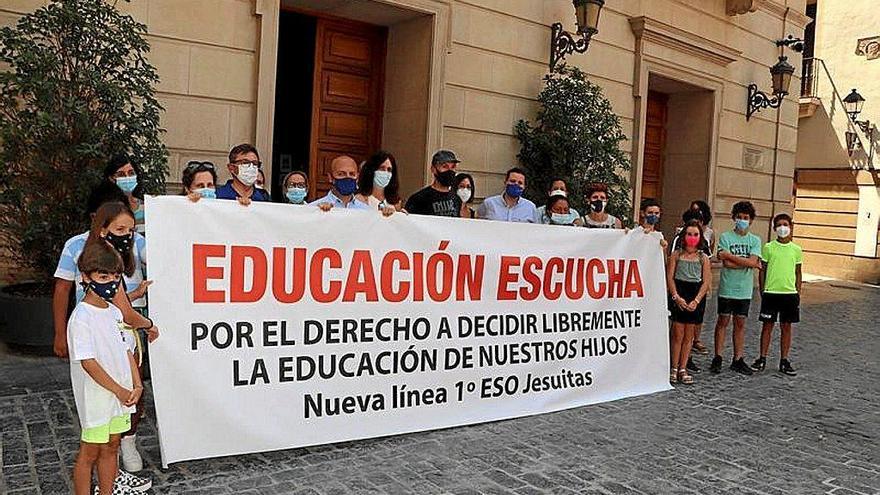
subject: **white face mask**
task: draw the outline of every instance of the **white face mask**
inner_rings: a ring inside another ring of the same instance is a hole
[[[791,229],[789,226],[781,225],[776,228],[776,232],[778,236],[778,237],[783,239],[788,237],[791,233]]]
[[[392,172],[380,170],[376,170],[374,174],[374,185],[380,188],[384,189],[389,185],[392,178]]]
[[[247,165],[238,165],[238,173],[236,176],[242,183],[249,187],[254,185],[254,184],[258,178],[259,173],[259,169],[254,165],[251,164]]]
[[[564,190],[560,189],[556,189],[552,191],[551,191],[549,195],[550,197],[557,196],[567,197],[567,192]]]
[[[463,203],[465,203],[470,200],[470,199],[472,195],[472,191],[468,188],[460,188],[457,190],[457,194]]]

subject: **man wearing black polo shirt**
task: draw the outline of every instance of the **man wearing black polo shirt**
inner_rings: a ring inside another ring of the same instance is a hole
[[[272,200],[266,191],[254,187],[262,165],[256,148],[249,144],[238,144],[229,153],[228,169],[233,178],[227,181],[226,184],[216,189],[216,198],[221,199],[236,199],[245,204],[251,201],[259,201],[268,202]]]
[[[460,217],[461,201],[456,192],[451,189],[455,179],[457,166],[460,162],[452,151],[442,150],[434,154],[431,167],[434,179],[431,185],[413,194],[406,203],[405,208],[408,213],[424,215],[456,217]]]

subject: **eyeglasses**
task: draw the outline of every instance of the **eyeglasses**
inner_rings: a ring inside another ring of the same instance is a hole
[[[262,166],[262,162],[260,161],[242,160],[238,161],[235,161],[231,163],[238,166],[249,165],[255,165],[259,170]]]
[[[187,171],[199,169],[200,168],[206,170],[214,170],[215,166],[212,162],[206,161],[189,161],[186,166]]]

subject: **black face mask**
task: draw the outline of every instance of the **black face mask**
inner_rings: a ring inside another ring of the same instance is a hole
[[[108,232],[104,238],[110,245],[122,255],[126,254],[130,251],[133,238],[131,234],[123,236],[119,236],[112,233],[113,232]]]
[[[111,302],[116,294],[119,286],[119,280],[105,283],[99,283],[92,281],[83,284],[85,290],[93,292],[107,302]]]
[[[454,170],[448,170],[436,174],[436,179],[442,186],[447,187],[451,187],[453,184],[455,179],[456,173]]]
[[[594,200],[596,201],[591,201],[590,204],[591,208],[594,212],[599,213],[603,212],[605,206],[603,201],[601,200]]]

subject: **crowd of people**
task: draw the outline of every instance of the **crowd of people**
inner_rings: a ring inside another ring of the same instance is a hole
[[[56,355],[70,358],[72,386],[81,428],[81,442],[73,477],[77,495],[91,493],[92,473],[97,470],[98,485],[93,493],[120,494],[143,492],[151,487],[151,480],[130,474],[144,469],[136,444],[137,427],[143,412],[143,381],[148,370],[148,343],[159,337],[159,331],[148,317],[147,296],[151,282],[146,277],[146,245],[142,188],[138,166],[126,157],[112,158],[104,171],[104,181],[93,190],[86,205],[91,229],[66,241],[55,274],[53,307]],[[637,229],[657,238],[667,261],[667,287],[671,320],[670,341],[671,383],[691,384],[698,369],[690,352],[709,354],[700,337],[707,300],[712,290],[712,262],[721,263],[712,372],[721,372],[727,326],[733,320],[733,359],[730,368],[745,375],[764,370],[774,325],[778,319],[781,330],[780,372],[796,375],[789,359],[793,323],[798,322],[802,250],[791,241],[792,218],[784,213],[772,218],[777,239],[762,245],[760,238],[749,231],[757,213],[751,203],[743,201],[732,206],[733,227],[714,239],[710,206],[703,201],[695,201],[685,213],[670,243],[658,229],[662,214],[661,204],[649,198],[641,203]],[[583,215],[569,204],[574,192],[562,177],[550,180],[543,205],[539,206],[523,196],[528,180],[526,171],[517,167],[506,171],[503,191],[487,197],[475,208],[476,186],[473,176],[456,170],[460,162],[453,151],[441,150],[433,155],[430,166],[433,181],[404,201],[401,196],[397,159],[389,152],[379,151],[360,164],[347,155],[332,159],[326,179],[330,187],[325,196],[309,199],[310,179],[305,171],[291,171],[280,182],[284,202],[328,210],[335,208],[374,210],[386,216],[402,213],[591,228],[624,229],[622,220],[608,213],[609,191],[605,184],[590,184],[583,193],[589,209]],[[204,200],[234,200],[246,208],[253,202],[271,201],[257,148],[243,143],[231,149],[226,167],[232,178],[219,186],[217,167],[209,161],[190,161],[181,173],[182,193],[193,202]],[[762,337],[758,357],[751,366],[745,364],[744,346],[745,324],[752,296],[755,270],[760,271]]]

